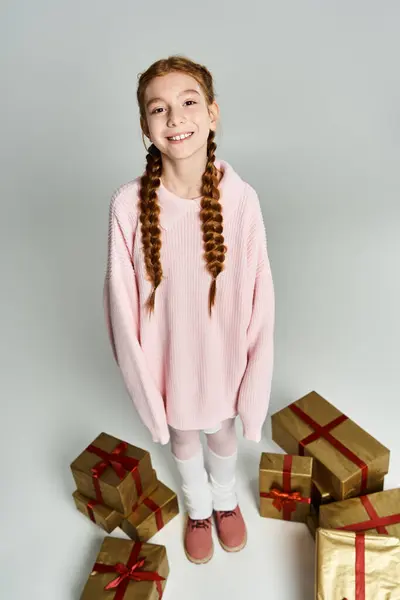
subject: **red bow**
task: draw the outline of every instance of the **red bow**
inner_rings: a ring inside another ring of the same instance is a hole
[[[127,472],[131,472],[136,485],[138,496],[143,493],[140,476],[137,470],[139,462],[136,458],[130,457],[124,455],[128,448],[127,442],[120,442],[112,452],[107,452],[91,444],[85,449],[103,459],[91,468],[92,475],[97,501],[104,504],[99,483],[99,479],[107,468],[111,467],[120,479],[123,480]]]
[[[137,459],[123,455],[127,450],[128,446],[126,442],[122,442],[111,452],[107,452],[93,445],[89,445],[86,450],[99,456],[102,460],[91,469],[93,476],[99,478],[108,466],[112,467],[115,472],[121,480],[125,477],[126,473],[134,470],[137,466],[139,462]]]
[[[310,503],[310,498],[303,498],[298,491],[287,493],[288,492],[283,492],[276,488],[272,488],[269,493],[269,497],[274,499],[273,505],[277,510],[281,511],[285,506],[288,511],[293,512],[296,508],[296,503],[302,502],[303,503]]]
[[[158,592],[161,599],[162,591],[161,582],[166,579],[154,571],[142,571],[145,563],[145,559],[138,559],[142,544],[137,542],[134,545],[127,565],[120,563],[113,565],[108,565],[101,563],[95,563],[93,569],[93,573],[116,573],[119,575],[106,585],[104,589],[108,591],[111,590],[117,590],[114,600],[123,600],[128,585],[130,581],[134,581],[138,582],[145,581],[152,581],[156,582]]]
[[[293,457],[292,455],[284,455],[282,477],[283,490],[276,488],[272,488],[269,493],[263,492],[259,493],[262,498],[273,498],[273,506],[279,511],[283,511],[283,519],[291,521],[291,513],[295,511],[297,503],[304,503],[311,504],[311,498],[306,498],[301,496],[300,492],[296,491],[295,492],[291,491],[291,476]]]
[[[126,579],[136,581],[162,581],[166,578],[161,577],[157,572],[147,571],[143,571],[141,570],[145,563],[145,559],[139,559],[133,566],[129,568],[121,562],[114,565],[106,565],[98,563],[94,564],[94,571],[102,573],[107,573],[114,572],[120,574],[115,578],[103,589],[109,590],[118,588]]]
[[[277,488],[273,488],[267,493],[262,492],[260,495],[265,498],[273,498],[273,506],[279,511],[283,511],[283,518],[286,520],[290,520],[291,513],[295,511],[297,503],[304,503],[311,504],[311,498],[306,498],[301,496],[300,492],[283,492]]]

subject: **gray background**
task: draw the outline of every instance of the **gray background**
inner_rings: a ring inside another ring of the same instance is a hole
[[[257,189],[263,206],[276,292],[276,362],[271,407],[272,412],[315,388],[392,449],[391,469],[385,487],[400,486],[399,393],[400,121],[399,38],[400,8],[398,1],[255,1],[149,2],[90,0],[2,2],[0,6],[1,124],[1,260],[2,264],[1,425],[2,468],[1,489],[0,597],[19,599],[77,599],[97,553],[102,533],[76,511],[70,497],[74,488],[68,464],[102,430],[149,448],[161,480],[179,489],[168,449],[154,446],[133,410],[108,346],[101,299],[105,268],[109,200],[115,188],[141,173],[145,157],[140,137],[135,96],[137,74],[157,58],[180,52],[206,64],[214,74],[222,116],[218,153]],[[310,600],[313,587],[313,542],[304,526],[258,518],[256,501],[258,460],[261,450],[274,449],[267,426],[261,445],[243,442],[239,470],[242,506],[249,524],[249,545],[244,552],[231,557],[218,548],[214,560],[204,568],[193,567],[184,557],[181,540],[182,519],[176,519],[153,540],[167,545],[172,570],[164,600],[271,596],[273,586],[278,600]]]

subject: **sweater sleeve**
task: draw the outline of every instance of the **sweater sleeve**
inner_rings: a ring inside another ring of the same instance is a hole
[[[250,283],[252,287],[252,310],[247,332],[248,354],[247,366],[240,387],[238,401],[238,412],[243,423],[244,435],[247,439],[257,442],[261,441],[261,432],[267,413],[269,404],[273,372],[275,303],[274,289],[267,248],[267,241],[261,208],[256,192],[250,187],[249,199],[252,209],[252,222],[249,232],[249,238],[247,247]]]
[[[142,421],[149,430],[154,441],[165,445],[169,440],[169,432],[163,399],[160,392],[157,388],[146,363],[146,359],[139,342],[139,301],[138,292],[132,257],[122,229],[111,202],[108,241],[108,257],[107,270],[103,290],[103,302],[108,333],[114,357],[121,372],[127,390],[137,410]]]

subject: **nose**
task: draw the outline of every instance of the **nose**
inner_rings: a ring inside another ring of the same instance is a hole
[[[170,128],[176,127],[180,124],[184,123],[186,120],[184,113],[181,107],[177,107],[175,108],[171,108],[169,112],[167,124]]]

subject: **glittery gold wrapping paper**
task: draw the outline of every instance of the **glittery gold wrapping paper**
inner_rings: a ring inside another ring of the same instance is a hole
[[[114,565],[118,563],[126,565],[129,558],[135,542],[129,540],[110,537],[106,537],[103,542],[95,563],[102,563],[108,565]],[[157,572],[160,576],[166,578],[161,583],[162,590],[164,590],[169,572],[169,567],[166,550],[164,546],[149,544],[143,544],[139,557],[145,559],[143,570]],[[117,590],[108,590],[103,589],[118,575],[115,573],[97,573],[92,571],[81,596],[80,600],[114,600]],[[160,600],[160,596],[155,581],[130,581],[122,600]]]
[[[360,530],[377,533],[384,533],[383,530],[378,531],[375,527],[367,526],[372,517],[369,515],[368,510],[369,504],[366,505],[366,500],[361,498],[354,498],[343,501],[333,503],[320,507],[320,525],[325,528],[336,529],[343,527],[362,528]],[[366,497],[372,507],[372,512],[380,519],[391,516],[394,520],[398,520],[398,523],[385,525],[384,522],[378,521],[386,531],[387,535],[400,537],[400,489],[393,489],[371,494]]]
[[[137,487],[131,473],[127,472],[122,481],[112,467],[108,466],[99,479],[99,485],[102,496],[102,503],[125,515],[130,514],[132,506],[138,501],[139,496]],[[101,462],[101,458],[85,449],[71,464],[71,469],[78,491],[89,498],[96,499],[96,494],[91,469]],[[128,444],[127,452],[123,455],[139,460],[137,472],[143,490],[149,487],[154,480],[150,454],[144,450]],[[109,453],[120,444],[121,440],[102,432],[91,444]]]
[[[361,468],[323,437],[319,437],[305,446],[304,454],[313,457],[316,461],[314,476],[319,483],[334,499],[339,500],[359,495],[361,490],[362,475]],[[373,491],[375,483],[382,480],[388,471],[390,451],[353,421],[348,418],[329,430],[330,434],[368,466],[368,478],[365,493]],[[315,431],[310,425],[305,423],[289,406],[272,415],[272,436],[274,441],[289,454],[299,454],[299,442],[311,435]],[[320,426],[325,426],[343,415],[340,411],[325,399],[315,392],[311,392],[294,403]]]
[[[316,600],[400,600],[400,540],[389,536],[382,536],[371,534],[364,534],[361,547],[356,541],[356,534],[349,532],[343,532],[318,528],[316,536]]]
[[[79,511],[108,533],[110,533],[122,523],[123,515],[114,509],[100,504],[95,504],[89,507],[89,503],[96,502],[89,498],[88,498],[76,490],[73,494],[74,501],[76,506]],[[141,502],[147,497],[154,492],[158,485],[156,473],[153,469],[153,480],[149,486],[138,499],[137,503]]]
[[[280,510],[273,505],[273,498],[265,498],[261,494],[270,493],[272,489],[284,490],[284,460],[286,455],[282,454],[266,453],[262,453],[260,461],[259,481],[260,501],[260,516],[267,518],[284,519],[284,510]],[[299,492],[302,498],[310,498],[311,494],[313,463],[313,459],[309,457],[291,456],[292,464],[290,471],[290,492]],[[310,504],[298,502],[295,509],[290,515],[290,521],[305,522],[306,517],[310,512]]]
[[[176,493],[160,482],[158,482],[158,488],[146,499],[127,517],[122,520],[120,527],[131,539],[145,542],[149,540],[161,529],[175,517],[179,514],[179,507]]]

